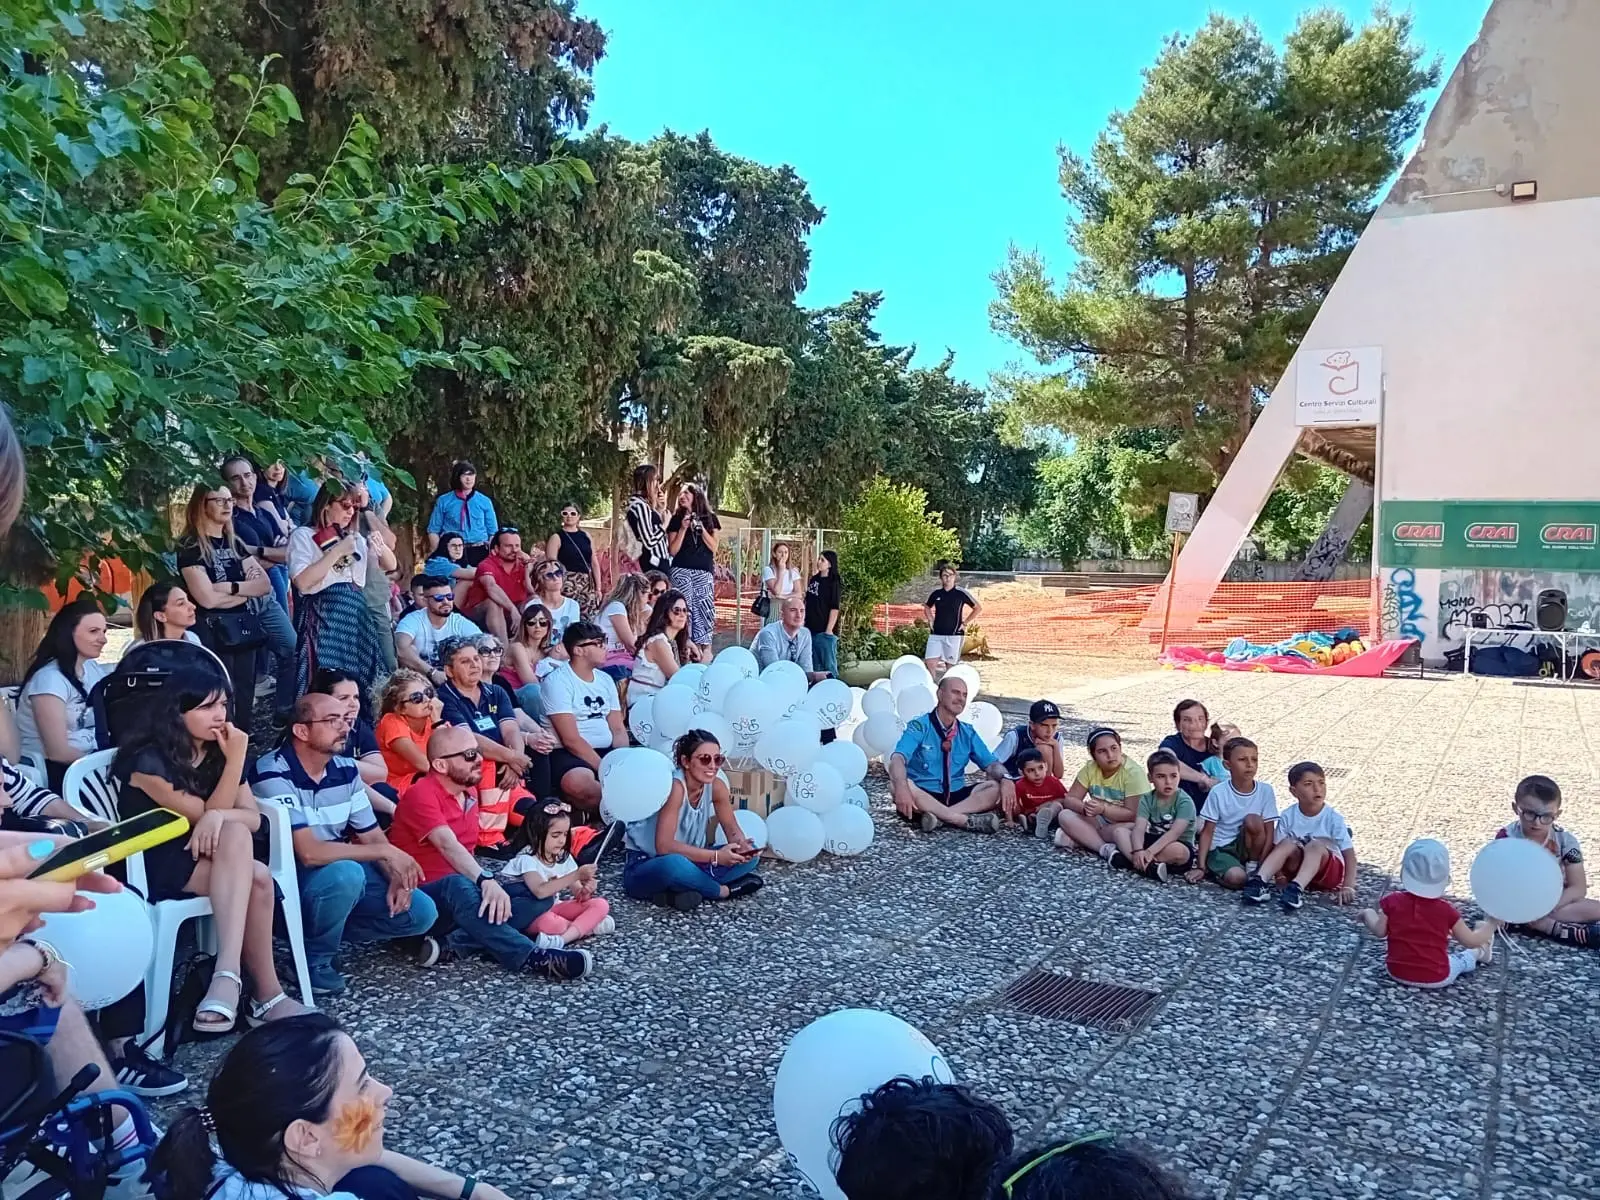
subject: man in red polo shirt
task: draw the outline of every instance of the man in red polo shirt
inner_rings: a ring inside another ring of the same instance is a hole
[[[440,915],[432,933],[425,938],[421,958],[425,966],[438,961],[442,952],[439,939],[447,933],[448,949],[459,952],[475,949],[485,951],[505,968],[563,980],[582,978],[593,966],[589,951],[547,948],[523,933],[552,902],[519,895],[516,900],[480,865],[467,847],[478,842],[478,812],[474,787],[481,774],[481,756],[474,734],[465,727],[439,726],[428,741],[430,773],[413,784],[400,799],[389,833],[389,842],[414,858],[424,874],[421,888],[434,902]]]
[[[522,607],[534,593],[531,577],[532,559],[522,551],[519,531],[512,527],[505,527],[495,533],[490,544],[490,552],[477,567],[476,576],[460,607],[464,614],[483,628],[508,643],[518,632]]]

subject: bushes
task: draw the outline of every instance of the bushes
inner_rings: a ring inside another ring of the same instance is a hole
[[[858,501],[847,509],[842,522],[846,534],[839,552],[842,589],[841,633],[848,634],[868,625],[876,606],[888,602],[897,586],[927,571],[937,559],[957,557],[959,545],[955,534],[941,525],[936,516],[927,512],[925,493],[918,487],[894,483],[880,475],[870,483]]]

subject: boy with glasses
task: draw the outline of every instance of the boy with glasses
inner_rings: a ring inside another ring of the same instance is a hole
[[[1578,946],[1600,949],[1600,900],[1587,898],[1587,882],[1581,846],[1575,835],[1557,823],[1562,807],[1561,791],[1555,781],[1545,775],[1529,775],[1517,785],[1512,807],[1517,819],[1497,832],[1496,838],[1522,838],[1544,848],[1557,859],[1563,874],[1563,889],[1555,907],[1548,915],[1519,928]]]
[[[436,687],[444,685],[445,677],[437,665],[437,650],[440,643],[451,638],[475,639],[482,636],[484,630],[454,609],[454,595],[449,581],[437,576],[423,576],[420,580],[422,587],[423,607],[402,617],[394,629],[399,665],[418,672],[431,680]]]
[[[569,661],[547,675],[540,688],[546,715],[561,745],[550,753],[551,780],[575,807],[593,812],[598,809],[601,797],[599,777],[601,757],[614,747],[628,744],[615,682],[601,668],[606,653],[603,632],[591,622],[577,621],[567,627],[562,639]]]

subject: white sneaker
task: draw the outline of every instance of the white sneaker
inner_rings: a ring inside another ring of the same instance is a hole
[[[598,924],[592,932],[592,936],[605,936],[613,934],[616,929],[616,923],[614,918],[608,915]]]
[[[535,937],[535,944],[538,949],[545,950],[562,950],[568,948],[564,936],[541,933]]]
[[[1098,852],[1100,857],[1108,863],[1117,852],[1117,847],[1112,843],[1103,843],[1100,847]]]

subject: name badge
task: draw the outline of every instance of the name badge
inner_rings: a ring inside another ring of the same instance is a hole
[[[495,723],[492,717],[480,714],[474,717],[473,722],[473,726],[478,732],[485,733],[489,733],[495,729]]]

